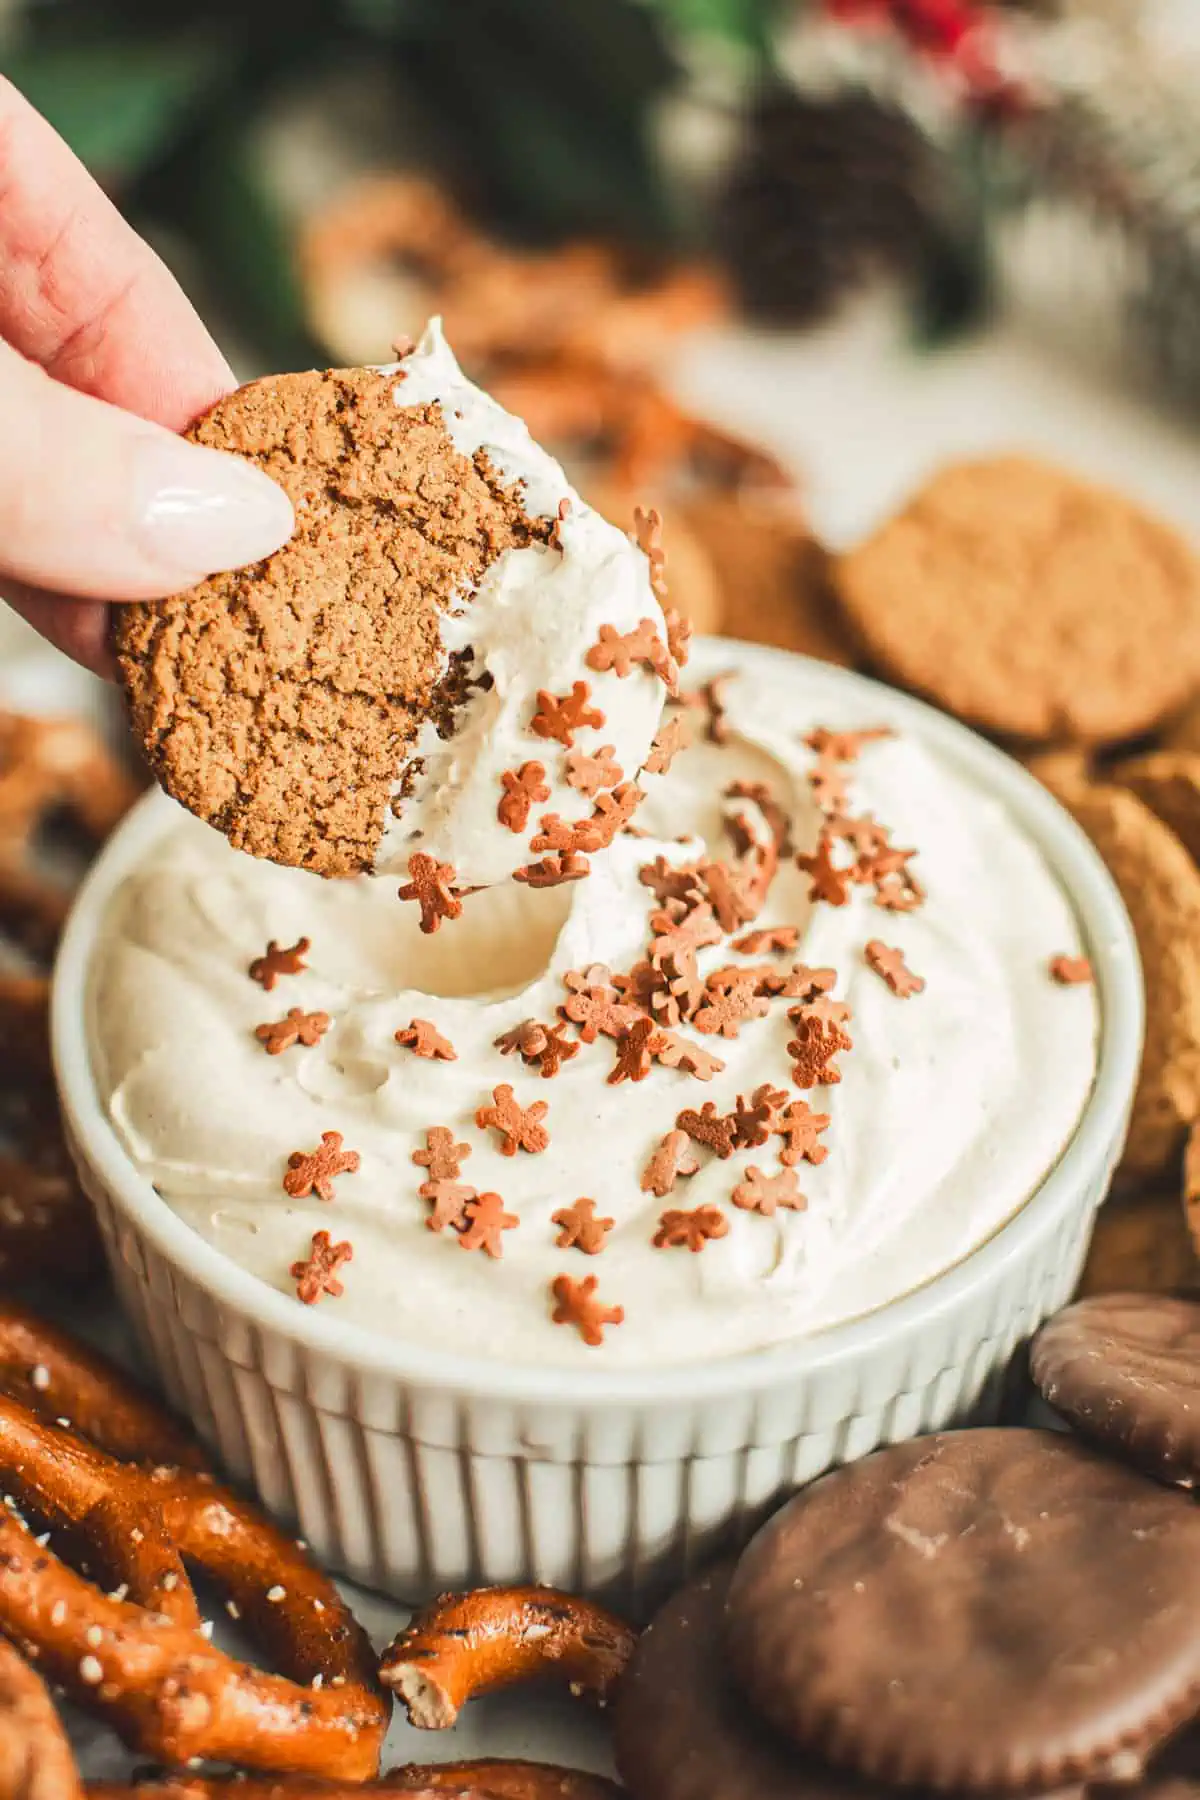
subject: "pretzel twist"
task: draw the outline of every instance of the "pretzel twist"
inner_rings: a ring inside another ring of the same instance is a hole
[[[0,1639],[0,1800],[78,1800],[81,1794],[72,1751],[45,1684],[12,1647]]]
[[[420,1729],[444,1730],[454,1724],[463,1705],[474,1696],[549,1675],[562,1679],[603,1706],[627,1665],[636,1640],[632,1629],[600,1605],[550,1588],[529,1586],[481,1589],[442,1597],[416,1616],[383,1654],[379,1678],[405,1702],[411,1724]]]
[[[21,1505],[74,1544],[86,1543],[106,1584],[118,1576],[130,1597],[103,1592],[36,1540],[22,1517],[0,1508],[0,1629],[75,1700],[102,1713],[132,1748],[179,1766],[197,1757],[361,1781],[375,1772],[388,1712],[373,1683],[371,1646],[332,1585],[289,1540],[240,1499],[194,1471],[125,1465],[10,1399],[0,1399],[0,1475]],[[200,1567],[233,1600],[248,1629],[285,1673],[275,1676],[234,1660],[197,1634],[198,1614],[182,1558]]]
[[[132,1787],[116,1782],[93,1783],[87,1787],[87,1800],[436,1800],[516,1800],[620,1800],[622,1790],[603,1777],[540,1763],[500,1760],[479,1760],[440,1765],[408,1766],[372,1782],[355,1786],[291,1777],[280,1779],[215,1779],[178,1777]],[[10,1800],[1,1788],[0,1800]]]

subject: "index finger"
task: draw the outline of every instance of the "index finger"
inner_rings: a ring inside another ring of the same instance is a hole
[[[166,266],[125,220],[61,138],[6,79],[0,75],[0,336],[60,381],[177,431],[234,385],[234,378],[220,351]]]

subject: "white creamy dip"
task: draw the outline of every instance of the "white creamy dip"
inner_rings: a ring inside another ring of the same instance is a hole
[[[800,926],[798,949],[767,960],[836,968],[836,995],[853,1009],[839,1086],[790,1087],[788,999],[727,1038],[678,1029],[727,1065],[710,1083],[656,1063],[645,1080],[612,1086],[613,1041],[584,1044],[550,1081],[493,1042],[521,1020],[556,1021],[566,973],[598,962],[625,971],[644,954],[652,899],[637,872],[661,853],[676,863],[696,857],[696,835],[727,856],[721,795],[733,780],[766,781],[791,812],[797,845],[810,850],[818,832],[807,732],[888,723],[887,696],[863,704],[818,668],[781,655],[775,667],[756,656],[727,688],[728,745],[699,741],[663,776],[647,776],[637,823],[652,839],[620,835],[583,881],[538,891],[507,882],[467,898],[462,918],[425,938],[391,878],[333,882],[241,856],[208,827],[174,814],[112,899],[95,957],[88,1015],[100,1095],[131,1158],[183,1219],[233,1260],[283,1291],[316,1230],[353,1244],[343,1297],[319,1302],[362,1327],[462,1355],[586,1368],[677,1365],[778,1343],[869,1311],[929,1280],[993,1234],[1029,1197],[1070,1139],[1094,1078],[1097,1031],[1095,990],[1054,983],[1050,958],[1083,949],[1071,905],[1018,823],[907,732],[868,746],[845,768],[854,813],[874,815],[907,848],[928,898],[916,912],[884,912],[861,884],[843,907],[809,901],[809,878],[785,859],[756,924]],[[698,1148],[699,1171],[661,1199],[639,1185],[649,1157],[680,1111],[712,1100],[721,1114],[766,1081],[830,1115],[824,1162],[795,1169],[808,1207],[763,1216],[730,1203],[748,1165],[777,1173],[780,1137],[723,1161]],[[472,1147],[461,1180],[500,1195],[519,1226],[505,1232],[499,1261],[430,1229],[413,1155],[436,1124]],[[290,1152],[311,1149],[332,1129],[362,1158],[358,1171],[337,1177],[333,1201],[290,1199],[281,1185]],[[547,1149],[507,1157],[474,1115],[507,1082],[522,1105],[546,1101]],[[625,1309],[598,1347],[551,1321],[551,1282],[596,1275],[600,1300]],[[664,1210],[718,1207],[729,1229],[697,1253],[651,1245]],[[599,1256],[557,1247],[552,1215],[585,1195],[615,1224]],[[333,1024],[318,1044],[268,1056],[253,1033],[294,1006],[328,1013]],[[246,971],[271,938],[285,945],[309,937],[307,968],[264,993]],[[863,958],[871,938],[899,949],[926,988],[902,1001]],[[427,1019],[455,1047],[455,1062],[423,1060],[394,1040],[413,1018]],[[740,663],[737,645],[706,644],[700,674]],[[744,960],[725,943],[700,951],[699,970]]]

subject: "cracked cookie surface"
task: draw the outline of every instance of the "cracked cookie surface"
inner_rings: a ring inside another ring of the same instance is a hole
[[[506,550],[549,541],[551,524],[527,516],[519,486],[505,486],[481,450],[468,457],[454,448],[437,403],[404,407],[402,375],[363,369],[292,374],[261,379],[229,395],[188,431],[193,441],[250,458],[286,490],[296,510],[297,531],[279,552],[247,568],[212,576],[183,594],[119,609],[114,645],[135,733],[165,790],[246,852],[334,877],[368,871],[419,729],[429,719],[446,735],[466,687],[463,661],[447,661],[441,646],[441,618]]]

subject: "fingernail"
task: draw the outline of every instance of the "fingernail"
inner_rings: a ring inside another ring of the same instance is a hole
[[[236,456],[198,446],[166,434],[140,437],[134,452],[134,498],[136,529],[143,552],[183,587],[209,574],[253,563],[275,551],[290,537],[296,524],[291,503],[284,491],[252,464]]]

